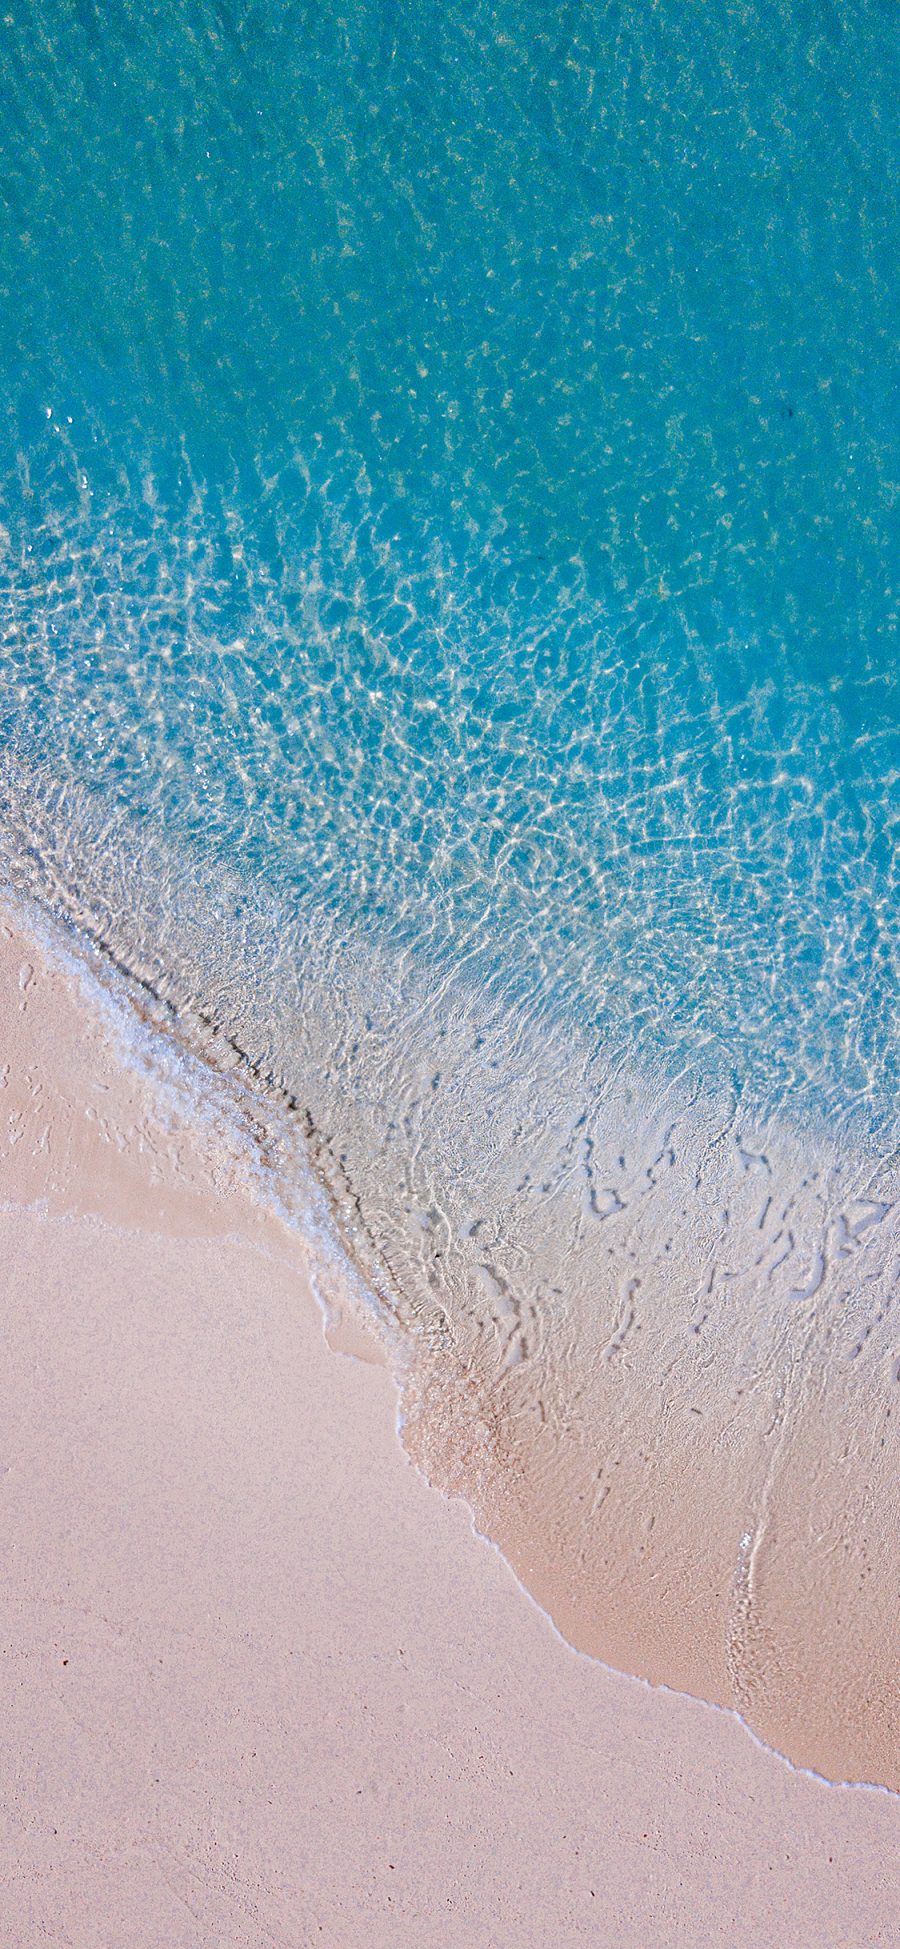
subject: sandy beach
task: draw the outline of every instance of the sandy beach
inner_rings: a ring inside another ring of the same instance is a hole
[[[0,1261],[2,1265],[3,1833],[0,1855],[0,1943],[95,1949],[356,1949],[597,1944],[869,1949],[896,1942],[900,1798],[883,1791],[829,1786],[767,1752],[734,1715],[624,1677],[570,1650],[473,1525],[466,1507],[428,1488],[396,1438],[396,1388],[381,1348],[350,1311],[325,1334],[309,1245],[269,1210],[240,1147],[134,1051],[106,1001],[11,906],[0,913]]]

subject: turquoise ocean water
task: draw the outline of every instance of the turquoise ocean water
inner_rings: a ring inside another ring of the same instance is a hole
[[[897,536],[896,18],[884,2],[411,5],[39,0],[11,8],[0,24],[0,785],[6,872],[85,920],[124,960],[225,1027],[308,1108],[387,1279],[440,1294],[439,1323],[454,1318],[445,1260],[494,1302],[533,1261],[549,1198],[577,1155],[579,1212],[615,1218],[626,1168],[612,1137],[618,1090],[678,1091],[678,1127],[766,1125],[880,1156],[898,1139]],[[548,1270],[516,1358],[553,1339],[553,1280]],[[785,1299],[809,1287],[813,1244]]]
[[[358,928],[432,958],[468,953],[473,979],[540,994],[592,1026],[623,1010],[638,1046],[714,1040],[715,1058],[794,1097],[890,1119],[896,1091],[897,464],[894,119],[898,50],[889,6],[494,8],[94,5],[76,1],[13,10],[0,37],[3,119],[0,362],[4,746],[167,832],[173,846]]]

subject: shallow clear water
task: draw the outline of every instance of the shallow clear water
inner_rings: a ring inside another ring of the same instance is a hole
[[[695,1049],[795,1101],[861,1105],[876,1122],[891,1117],[896,1077],[894,779],[900,754],[894,645],[896,526],[891,149],[897,50],[886,7],[726,9],[599,8],[546,21],[529,9],[118,8],[30,8],[3,27],[2,454],[4,739],[166,829],[173,843],[428,956],[468,954],[473,979],[545,996],[593,1030],[624,1019],[636,1044]]]
[[[548,1352],[571,1286],[627,1319],[622,1256],[678,1253],[688,1315],[708,1275],[697,1187],[724,1129],[743,1185],[761,1128],[814,1132],[819,1163],[784,1194],[811,1204],[779,1266],[785,1306],[805,1297],[832,1221],[867,1231],[873,1164],[898,1135],[896,787],[900,756],[897,668],[896,33],[888,4],[530,7],[141,5],[45,0],[0,26],[0,599],[5,870],[87,919],[130,964],[219,1022],[308,1108],[335,1191],[434,1346],[490,1319],[507,1366]],[[679,1189],[603,1274],[585,1244],[584,1215],[619,1221],[638,1165],[651,1176],[678,1129]],[[854,1146],[856,1206],[837,1187],[844,1141]]]

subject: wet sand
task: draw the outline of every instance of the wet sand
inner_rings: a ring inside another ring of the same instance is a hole
[[[396,1389],[379,1347],[348,1312],[327,1341],[310,1284],[317,1268],[309,1247],[268,1211],[240,1146],[145,1066],[84,980],[49,955],[12,908],[0,923],[0,1214],[4,1358],[0,1366],[4,1770],[0,1941],[132,1949],[294,1949],[595,1943],[865,1949],[896,1941],[900,1799],[883,1791],[826,1786],[763,1749],[734,1715],[616,1674],[569,1649],[472,1524],[465,1505],[430,1490],[396,1440]]]

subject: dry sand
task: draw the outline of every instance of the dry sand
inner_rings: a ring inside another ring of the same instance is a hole
[[[122,1949],[355,1949],[598,1944],[871,1949],[900,1941],[900,1799],[881,1791],[827,1786],[764,1751],[734,1716],[610,1672],[569,1649],[471,1524],[465,1507],[427,1488],[395,1438],[396,1389],[376,1347],[348,1319],[328,1346],[311,1288],[307,1247],[267,1211],[236,1148],[132,1060],[108,1010],[11,908],[0,921],[0,1155],[3,1828],[0,1846],[0,1943]]]

